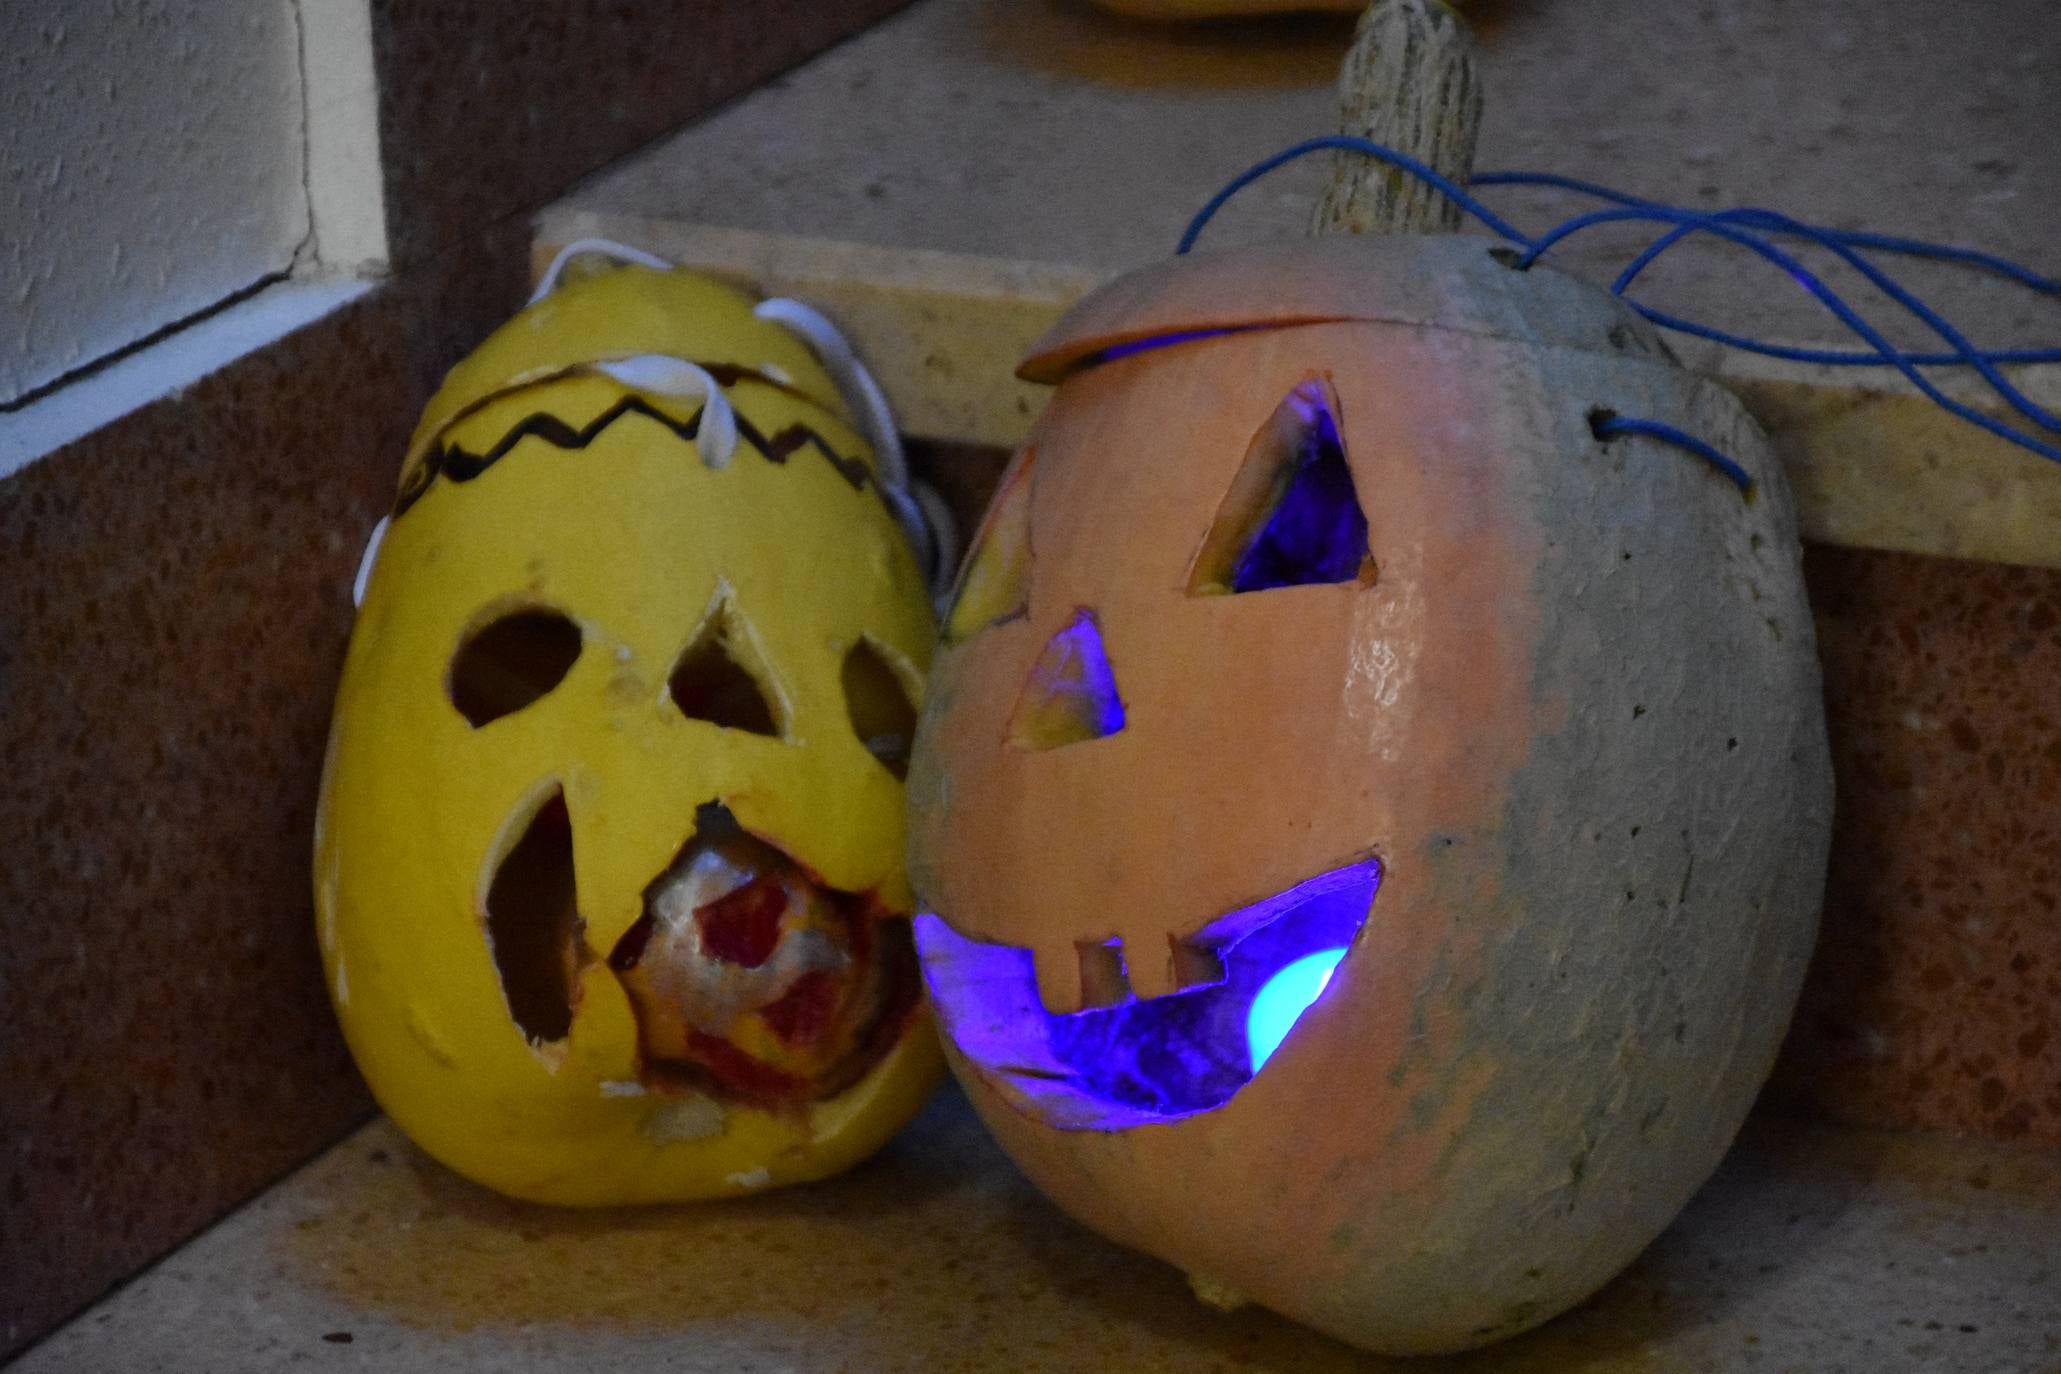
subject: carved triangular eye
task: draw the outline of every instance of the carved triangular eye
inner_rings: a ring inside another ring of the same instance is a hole
[[[774,704],[764,684],[745,666],[749,643],[727,595],[705,622],[674,667],[668,682],[670,698],[684,715],[730,729],[771,736],[781,735]]]
[[[1188,595],[1235,594],[1296,585],[1374,582],[1375,567],[1368,551],[1368,528],[1340,437],[1337,400],[1326,380],[1312,378],[1294,387],[1256,435],[1191,568]]]
[[[1027,611],[1030,558],[1030,477],[1034,455],[1027,450],[1006,474],[969,553],[944,630],[946,643],[959,642],[994,624],[1024,615]]]
[[[1042,751],[1113,735],[1124,729],[1126,714],[1093,611],[1078,610],[1068,625],[1053,635],[1038,658],[1007,724],[1010,743],[1023,750]]]
[[[842,667],[841,680],[851,726],[862,744],[899,779],[906,779],[909,755],[918,716],[900,677],[870,640],[862,638],[847,652]]]

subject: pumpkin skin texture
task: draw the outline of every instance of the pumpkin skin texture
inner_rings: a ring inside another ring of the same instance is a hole
[[[865,1158],[914,1113],[943,1070],[909,954],[891,963],[896,931],[906,952],[902,785],[860,735],[847,659],[867,652],[882,671],[858,690],[919,700],[934,632],[922,576],[871,479],[871,456],[814,357],[737,290],[686,273],[627,268],[573,282],[519,314],[456,368],[428,407],[403,472],[401,505],[377,554],[339,687],[316,833],[315,884],[321,944],[335,1007],[356,1061],[383,1108],[427,1152],[473,1180],[526,1200],[595,1206],[733,1195],[826,1176]],[[594,370],[594,363],[650,353],[695,361],[717,375],[747,437],[720,467],[696,450],[701,399],[640,390]],[[547,622],[553,629],[475,673],[470,655],[497,635]],[[718,941],[705,900],[726,891],[748,907]],[[729,677],[688,673],[719,642]],[[775,459],[780,435],[812,436]]]
[[[1779,464],[1734,397],[1680,370],[1652,330],[1614,299],[1545,268],[1511,271],[1474,238],[1331,238],[1191,257],[1129,275],[1087,299],[1038,346],[1022,375],[1059,383],[970,556],[982,614],[954,616],[931,680],[910,777],[911,859],[921,948],[953,1069],[1006,1152],[1062,1207],[1103,1234],[1181,1265],[1204,1293],[1243,1295],[1349,1342],[1384,1353],[1454,1352],[1535,1326],[1600,1287],[1661,1230],[1718,1163],[1772,1064],[1811,951],[1825,871],[1832,787],[1793,504]],[[1180,954],[1229,914],[1371,858],[1380,882],[1344,960],[1271,1058],[1219,1106],[1156,1114],[1109,1107],[1063,1072],[1029,1069],[992,1049],[997,1028],[1116,1002],[1132,1010],[1209,985]],[[1328,387],[1374,574],[1216,595],[1194,572],[1240,488],[1249,446],[1293,391]],[[1052,748],[1009,731],[1050,644],[1090,612],[1121,704],[1121,727]],[[1676,422],[1741,461],[1757,482],[1752,500],[1694,456],[1657,442],[1593,437],[1596,407]],[[1028,951],[1038,998],[1006,1009],[980,961],[996,949]],[[1115,940],[1134,1002],[1107,980]],[[1015,598],[995,592],[1012,560],[1022,568]]]

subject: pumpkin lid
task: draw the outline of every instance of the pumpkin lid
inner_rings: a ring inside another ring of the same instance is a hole
[[[759,374],[819,404],[845,422],[852,422],[834,381],[804,343],[782,325],[753,315],[754,297],[715,278],[684,270],[661,270],[629,265],[568,282],[508,320],[451,370],[427,405],[413,436],[403,468],[402,487],[442,431],[496,396],[595,364],[650,354],[673,356],[707,368],[734,368]]]
[[[1503,246],[1475,235],[1331,235],[1181,256],[1124,275],[1084,297],[1036,343],[1016,374],[1026,381],[1049,383],[1151,340],[1249,329],[1357,320],[1389,322],[1604,353],[1638,352],[1668,356],[1656,330],[1617,298],[1546,264],[1516,271],[1497,253]]]

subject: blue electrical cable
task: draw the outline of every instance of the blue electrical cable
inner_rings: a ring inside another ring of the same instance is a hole
[[[1632,260],[1610,287],[1629,307],[1660,327],[1771,357],[1830,366],[1892,366],[1933,402],[1950,413],[2051,461],[2061,462],[2061,447],[1950,398],[1917,369],[1928,366],[1971,367],[2014,413],[2041,429],[2061,432],[2061,418],[2027,396],[1999,370],[2001,365],[2061,362],[2061,347],[1985,350],[1975,347],[1950,321],[1863,254],[1867,250],[1951,263],[1991,273],[2043,294],[2061,295],[2061,281],[1993,253],[1903,237],[1818,226],[1757,206],[1705,213],[1635,196],[1592,182],[1550,173],[1489,172],[1470,179],[1475,186],[1533,186],[1569,191],[1609,202],[1616,208],[1577,214],[1535,238],[1518,230],[1462,187],[1420,160],[1371,140],[1342,134],[1303,140],[1242,171],[1207,201],[1185,228],[1175,252],[1185,255],[1223,204],[1247,185],[1290,161],[1324,149],[1355,152],[1389,165],[1430,185],[1501,237],[1525,250],[1513,266],[1526,269],[1567,237],[1598,225],[1627,222],[1658,223],[1670,226]],[[1673,245],[1696,233],[1707,233],[1741,246],[1781,268],[1870,348],[1861,350],[1803,348],[1772,344],[1677,316],[1628,298],[1626,292],[1639,275]],[[1948,345],[1944,351],[1921,352],[1897,348],[1823,280],[1773,242],[1773,238],[1801,239],[1834,254]],[[1743,469],[1712,446],[1662,422],[1611,415],[1594,426],[1599,438],[1635,433],[1665,440],[1695,452],[1749,492],[1751,484]]]
[[[1640,435],[1660,439],[1691,451],[1721,472],[1749,497],[1753,494],[1754,481],[1744,467],[1714,446],[1677,427],[1661,421],[1624,416],[1608,411],[1599,411],[1591,417],[1591,431],[1597,439],[1604,440],[1624,435]]]
[[[1594,224],[1631,219],[1674,223],[1687,231],[1708,231],[1742,246],[1783,268],[1795,281],[1827,307],[1850,330],[1874,347],[1877,362],[1894,367],[1940,408],[2050,460],[2061,463],[2061,449],[1950,398],[1919,371],[1905,351],[1896,348],[1837,293],[1795,258],[1758,235],[1726,224],[1722,212],[1695,212],[1670,207],[1650,209],[1627,208],[1590,212],[1563,223],[1536,240],[1516,266],[1527,267],[1562,239]],[[2060,428],[2051,414],[2018,391],[1945,320],[1848,248],[1849,260],[1959,350],[1951,360],[1974,367],[2011,408],[2043,428]],[[1668,327],[1700,337],[1729,341],[1733,337],[1701,325],[1668,317]],[[1747,339],[1743,344],[1758,352],[1768,351],[1764,346]],[[1654,314],[1628,301],[1651,319]],[[1803,361],[1821,361],[1806,355]]]
[[[2015,406],[2047,428],[2056,428],[2053,418],[1994,370],[1994,361],[2005,354],[1978,350],[1933,309],[1830,232],[1775,212],[1751,207],[1715,212],[1696,212],[1656,203],[1574,217],[1537,239],[1515,266],[1527,269],[1548,249],[1575,232],[1598,224],[1625,220],[1667,222],[1675,225],[1643,250],[1609,287],[1620,297],[1647,266],[1676,242],[1695,232],[1712,232],[1745,246],[1780,264],[1864,339],[1871,337],[1843,301],[1818,278],[1754,234],[1730,231],[1725,226],[1740,224],[1763,225],[1784,236],[1802,238],[1832,252],[1955,347],[1951,353],[1923,354],[1892,348],[1863,352],[1788,348],[1741,338],[1740,343],[1760,353],[1780,349],[1782,355],[1796,360],[1837,365],[1971,365]],[[2012,350],[2010,361],[2061,362],[2061,348]],[[1728,342],[1741,336],[1706,334]]]
[[[1710,222],[1728,222],[1767,227],[1772,234],[1806,239],[1838,255],[1886,293],[1924,320],[1931,310],[1852,250],[1852,234],[1808,225],[1777,213],[1748,207],[1712,213]],[[2061,348],[1993,350],[1979,350],[1970,345],[1951,352],[1927,353],[1900,351],[1904,360],[1915,365],[1933,365],[2037,363],[2061,361]],[[1774,345],[1726,334],[1721,339],[1768,355],[1829,365],[1883,365],[1887,360],[1879,352],[1813,349]],[[1622,296],[1636,277],[1675,242],[1705,227],[1705,222],[1680,223],[1645,248],[1612,284],[1611,291]],[[1650,206],[1641,208],[1664,217],[1676,207]]]
[[[2061,282],[2000,256],[1975,249],[1871,232],[1820,227],[1819,231],[1847,245],[1960,264],[1995,273],[2046,294],[2061,294]],[[1522,186],[1560,189],[1605,200],[1627,207],[1651,207],[1663,204],[1587,181],[1558,174],[1509,171],[1477,173],[1469,178],[1469,186]]]
[[[1189,222],[1174,252],[1180,256],[1190,251],[1203,229],[1223,205],[1247,185],[1283,165],[1315,151],[1330,149],[1357,152],[1400,169],[1434,187],[1499,235],[1526,246],[1531,241],[1459,185],[1420,160],[1372,140],[1346,135],[1326,135],[1303,140],[1247,168],[1210,198]]]

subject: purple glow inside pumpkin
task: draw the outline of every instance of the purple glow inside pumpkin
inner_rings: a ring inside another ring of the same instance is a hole
[[[1031,951],[962,937],[934,913],[916,916],[915,931],[933,1001],[959,1050],[984,1069],[1006,1080],[1056,1126],[1066,1129],[1119,1129],[1194,1115],[1222,1106],[1256,1074],[1249,1022],[1255,1003],[1276,975],[1313,955],[1350,946],[1368,915],[1381,876],[1378,861],[1369,859],[1315,877],[1211,923],[1193,942],[1216,951],[1225,972],[1221,980],[1160,996],[1068,1013],[1048,1012],[1039,997]]]
[[[1041,712],[1070,720],[1079,738],[1102,738],[1122,731],[1127,715],[1116,685],[1114,673],[1093,612],[1078,609],[1067,625],[1054,634],[1033,670],[1031,689]]]
[[[1307,584],[1352,582],[1358,578],[1368,553],[1368,526],[1356,493],[1334,416],[1314,391],[1306,401],[1299,390],[1288,403],[1298,405],[1302,439],[1286,484],[1267,521],[1234,564],[1230,591],[1240,593]]]
[[[1086,362],[1090,366],[1157,349],[1228,334],[1245,332],[1254,326],[1234,326],[1152,335],[1111,345],[1092,355]]]

